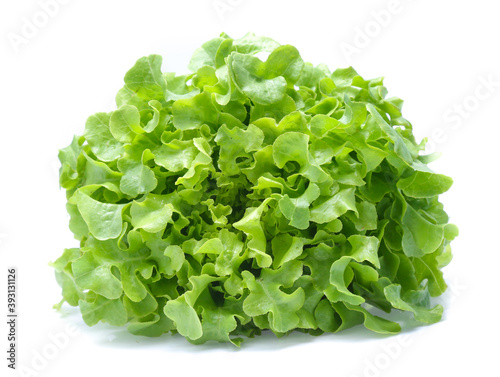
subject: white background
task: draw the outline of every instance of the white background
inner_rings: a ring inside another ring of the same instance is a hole
[[[319,373],[324,376],[383,376],[492,375],[498,371],[498,282],[500,214],[498,177],[499,173],[500,30],[497,3],[490,0],[461,1],[453,0],[376,1],[166,0],[109,0],[63,1],[47,15],[41,4],[50,0],[1,1],[0,10],[0,182],[0,280],[2,324],[6,310],[6,267],[18,266],[19,363],[32,372],[17,375],[48,376],[128,375],[245,376],[249,374],[291,376]],[[352,65],[365,78],[384,76],[390,95],[405,99],[404,116],[413,123],[417,140],[427,136],[443,157],[431,167],[454,178],[454,187],[441,198],[452,221],[460,226],[461,236],[453,242],[454,260],[444,271],[450,290],[440,301],[445,307],[445,320],[435,325],[413,329],[394,337],[383,337],[358,328],[338,334],[315,337],[297,333],[281,339],[268,335],[245,342],[240,350],[230,345],[192,345],[179,336],[165,336],[158,339],[135,337],[123,330],[100,325],[88,329],[75,309],[64,306],[60,313],[50,308],[61,296],[48,262],[56,259],[64,248],[78,245],[68,228],[64,194],[58,187],[57,149],[67,146],[74,134],[82,134],[86,118],[95,112],[114,110],[114,95],[121,86],[124,74],[139,57],[153,53],[164,55],[164,71],[185,72],[192,51],[223,31],[237,38],[250,31],[296,46],[306,61],[325,63],[332,69]],[[0,375],[6,375],[6,324],[0,332]],[[77,328],[77,334],[64,335],[68,323]],[[39,25],[34,31],[24,25],[32,21]]]

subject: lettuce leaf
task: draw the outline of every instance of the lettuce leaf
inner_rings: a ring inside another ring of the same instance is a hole
[[[416,144],[410,122],[401,116],[402,100],[388,97],[382,78],[365,80],[351,67],[330,72],[326,66],[304,62],[296,48],[250,34],[235,40],[224,34],[197,48],[189,64],[190,74],[162,73],[162,57],[154,54],[140,59],[125,75],[125,85],[116,95],[117,110],[94,114],[87,119],[83,136],[76,136],[68,147],[60,150],[60,184],[67,192],[70,227],[81,247],[66,250],[53,264],[64,302],[79,307],[84,321],[91,326],[101,322],[127,327],[130,333],[147,337],[177,332],[196,345],[207,341],[230,342],[239,346],[244,338],[269,330],[280,336],[296,329],[316,335],[361,325],[378,333],[393,334],[402,330],[399,324],[376,314],[372,309],[409,311],[419,323],[430,324],[440,320],[444,308],[430,303],[447,289],[441,269],[452,260],[450,243],[458,234],[437,198],[452,186],[452,179],[428,168],[429,157],[421,155],[425,143]],[[269,53],[265,62],[256,55],[261,52]]]

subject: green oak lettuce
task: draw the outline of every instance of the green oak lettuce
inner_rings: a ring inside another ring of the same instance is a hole
[[[91,326],[101,322],[127,327],[133,335],[156,336],[175,331],[196,345],[211,340],[240,344],[242,339],[269,330],[280,336],[294,330],[312,333],[335,332],[360,324],[377,333],[390,334],[400,332],[400,324],[376,315],[375,308],[388,313],[395,309],[411,312],[416,320],[428,324],[440,321],[443,309],[429,300],[447,290],[441,269],[451,261],[450,241],[458,234],[437,198],[453,184],[449,177],[435,173],[427,165],[433,157],[421,155],[426,142],[416,143],[410,122],[401,115],[402,100],[388,97],[382,79],[365,80],[351,68],[330,70],[304,62],[295,47],[251,34],[237,40],[223,34],[197,48],[189,64],[190,75],[161,72],[162,57],[155,55],[141,58],[125,75],[125,85],[116,95],[117,109],[109,113],[98,113],[88,118],[83,135],[75,137],[70,145],[60,151],[60,184],[67,192],[70,227],[81,247],[68,249],[52,264],[65,302],[80,309],[84,321]],[[268,54],[265,62],[256,56],[257,52]]]

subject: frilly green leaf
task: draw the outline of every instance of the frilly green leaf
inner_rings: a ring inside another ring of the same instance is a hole
[[[439,321],[444,308],[432,304],[431,298],[441,295],[447,287],[442,270],[452,259],[450,242],[458,236],[458,228],[451,223],[438,197],[452,187],[452,179],[427,167],[436,156],[420,154],[426,142],[416,143],[410,122],[402,115],[403,100],[389,96],[381,78],[365,80],[351,67],[331,71],[325,66],[304,62],[296,48],[250,33],[237,40],[223,33],[195,50],[185,75],[161,71],[162,59],[158,54],[140,58],[125,75],[123,88],[116,95],[117,110],[88,117],[82,136],[75,136],[69,146],[60,150],[60,186],[66,190],[69,227],[79,244],[52,263],[63,298],[56,308],[65,303],[79,307],[84,321],[91,327],[100,322],[126,327],[131,334],[155,337],[176,332],[196,345],[211,341],[240,345],[244,337],[253,337],[266,328],[281,337],[296,329],[311,334],[334,333],[360,324],[379,334],[396,334],[402,326],[390,320],[392,309],[412,312],[416,321],[427,324]],[[387,318],[375,315],[375,309],[387,312]]]

